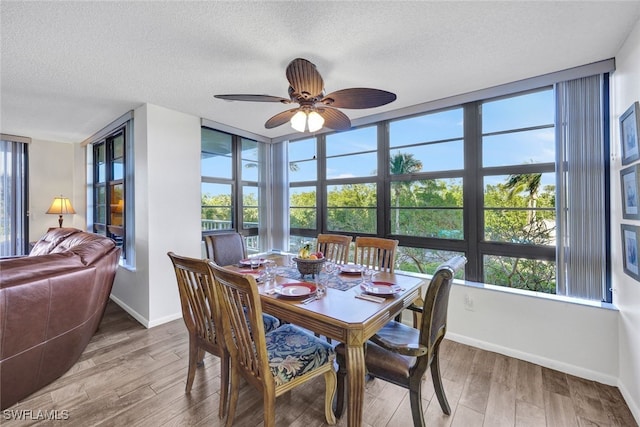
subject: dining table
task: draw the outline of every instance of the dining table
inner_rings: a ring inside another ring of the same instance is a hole
[[[358,266],[352,265],[344,266],[336,273],[323,277],[327,273],[321,272],[319,280],[326,279],[328,287],[323,297],[315,299],[302,295],[289,296],[279,290],[292,286],[297,289],[307,286],[312,290],[316,282],[310,275],[302,276],[290,260],[296,255],[283,253],[260,253],[261,260],[272,259],[277,265],[275,279],[268,281],[258,281],[263,312],[277,317],[283,321],[297,325],[322,336],[344,343],[347,375],[347,423],[349,427],[358,427],[362,425],[365,393],[365,345],[366,341],[413,302],[419,295],[424,279],[412,275],[375,271],[373,282],[393,286],[394,293],[371,297],[361,282]],[[243,273],[259,275],[261,269],[252,269],[243,263],[227,267]]]

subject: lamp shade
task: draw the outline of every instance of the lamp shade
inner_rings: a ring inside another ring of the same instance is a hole
[[[76,213],[70,202],[68,198],[61,196],[59,197],[55,197],[50,207],[47,211],[46,214],[58,214],[59,216],[58,223],[59,221],[59,227],[62,227],[63,221],[63,214],[74,214]]]
[[[300,110],[294,114],[290,120],[291,125],[293,129],[304,133],[307,128],[309,132],[315,132],[319,130],[323,127],[324,123],[324,119],[318,112],[314,111],[308,111]]]
[[[55,197],[51,205],[47,211],[46,214],[74,214],[76,213],[70,202],[68,198],[61,196],[59,197]]]
[[[324,119],[320,114],[315,111],[311,111],[308,116],[308,128],[309,132],[315,132],[319,130],[323,127],[324,123]]]
[[[300,132],[304,132],[306,127],[306,123],[307,117],[306,113],[303,111],[299,111],[291,118],[290,122],[293,129]]]

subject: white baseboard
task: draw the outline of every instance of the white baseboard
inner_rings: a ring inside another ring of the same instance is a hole
[[[148,327],[150,328],[164,324],[178,319],[182,319],[182,313],[178,312],[150,322]]]
[[[447,332],[446,339],[501,354],[540,365],[544,367],[556,370],[572,375],[605,384],[614,386],[618,386],[618,378],[616,377],[562,362],[537,355],[516,350],[491,343],[470,338],[469,337]]]
[[[622,381],[618,380],[617,386],[621,393],[626,403],[635,419],[636,423],[640,424],[640,408],[637,402],[634,402],[631,395],[626,388]]]
[[[112,300],[119,306],[129,314],[140,323],[147,328],[151,328],[174,320],[182,318],[182,313],[180,312],[167,316],[163,318],[152,321],[150,321],[145,317],[141,315],[136,311],[121,300],[111,294],[110,299]]]

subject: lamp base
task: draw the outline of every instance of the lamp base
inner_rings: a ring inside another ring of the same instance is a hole
[[[60,213],[58,221],[59,223],[59,227],[62,228],[63,220],[63,215],[61,214]]]

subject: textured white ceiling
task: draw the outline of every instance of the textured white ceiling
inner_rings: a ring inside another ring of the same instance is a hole
[[[640,17],[640,1],[518,1],[428,2],[369,1],[238,2],[132,1],[128,2],[2,1],[0,5],[0,107],[0,131],[50,141],[80,142],[127,111],[147,102],[273,138],[292,133],[288,124],[267,131],[263,123],[273,115],[290,107],[275,103],[228,102],[212,98],[214,94],[253,93],[287,97],[286,65],[297,56],[314,62],[324,79],[327,92],[352,87],[372,87],[397,93],[397,100],[387,106],[366,110],[342,110],[352,119],[393,110],[613,57]]]

